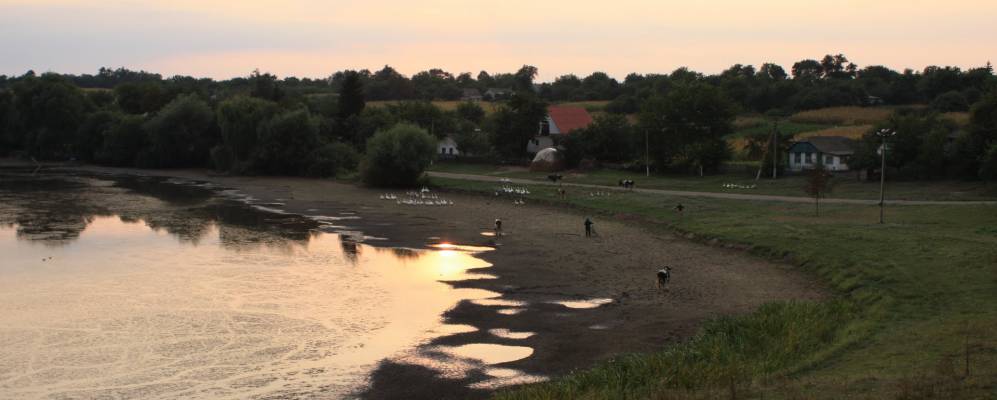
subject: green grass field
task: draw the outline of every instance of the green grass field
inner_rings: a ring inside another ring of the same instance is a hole
[[[704,326],[699,336],[652,354],[621,355],[617,359],[547,382],[500,392],[498,399],[712,398],[820,399],[865,398],[927,399],[932,398],[997,398],[997,206],[897,206],[887,208],[887,224],[877,225],[878,207],[860,205],[825,205],[817,218],[812,205],[674,197],[636,193],[596,197],[570,190],[567,200],[557,199],[553,187],[531,187],[533,201],[578,208],[609,218],[625,215],[642,220],[652,229],[694,234],[698,240],[744,245],[754,255],[788,261],[834,292],[835,299],[821,303],[773,303],[748,316],[718,319]],[[445,189],[489,193],[495,183],[433,178],[432,183]],[[678,201],[687,207],[681,216],[671,209]],[[969,349],[969,376],[964,376],[967,345]]]
[[[563,182],[615,186],[620,179],[634,179],[640,188],[693,191],[794,196],[804,196],[805,177],[798,175],[785,177],[775,180],[763,178],[755,182],[756,170],[748,164],[743,164],[744,172],[700,177],[691,175],[673,175],[644,177],[644,173],[604,169],[584,172],[565,172]],[[997,200],[997,185],[971,181],[933,181],[927,182],[889,181],[886,187],[888,198],[898,200]],[[433,171],[472,174],[544,181],[548,173],[530,172],[522,168],[499,167],[483,164],[468,164],[448,162],[439,162],[429,168]],[[853,174],[845,173],[837,176],[834,189],[827,197],[855,199],[879,199],[879,182],[859,182]],[[728,183],[746,185],[756,185],[756,189],[729,189],[722,186]]]
[[[821,130],[830,126],[825,124],[805,123],[800,123],[789,121],[781,121],[778,125],[779,132],[784,135],[796,135],[805,132]],[[758,134],[770,134],[773,126],[769,120],[764,122],[747,126],[737,130],[732,134],[725,137],[727,138],[741,138],[751,136]]]

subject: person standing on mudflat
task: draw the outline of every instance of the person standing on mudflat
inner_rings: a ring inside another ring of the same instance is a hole
[[[501,236],[502,234],[502,223],[501,219],[495,219],[494,226],[495,235],[497,236]]]
[[[584,223],[585,229],[585,236],[587,237],[591,237],[592,235],[592,225],[594,224],[587,216]]]

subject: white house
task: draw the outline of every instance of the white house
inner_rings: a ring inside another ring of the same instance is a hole
[[[838,136],[816,136],[802,139],[791,146],[788,151],[789,159],[789,171],[800,171],[814,168],[819,164],[823,165],[829,171],[849,171],[848,163],[854,152],[855,142],[850,138]]]
[[[447,136],[439,141],[437,147],[437,153],[438,157],[442,159],[455,158],[460,155],[456,141],[450,136]]]
[[[593,119],[584,107],[560,106],[550,106],[548,109],[548,115],[541,123],[538,134],[527,144],[527,152],[533,154],[543,149],[554,147],[554,137],[567,134],[578,129],[583,129],[592,123]]]

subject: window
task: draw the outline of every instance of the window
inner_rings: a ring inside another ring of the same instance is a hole
[[[824,163],[825,165],[829,165],[833,164],[833,156],[827,155],[825,155],[824,158]]]

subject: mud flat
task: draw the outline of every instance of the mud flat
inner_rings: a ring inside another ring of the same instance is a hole
[[[825,292],[787,266],[773,263],[736,251],[701,245],[672,235],[655,233],[633,222],[595,219],[597,238],[582,236],[584,215],[568,210],[529,205],[516,205],[506,199],[441,193],[436,195],[454,204],[441,206],[403,204],[397,199],[404,191],[375,190],[330,181],[295,178],[214,176],[201,170],[157,171],[85,168],[88,173],[133,174],[169,177],[181,184],[206,184],[270,211],[313,216],[325,230],[347,234],[375,246],[430,248],[441,243],[496,248],[475,255],[493,265],[484,274],[450,282],[455,288],[491,291],[500,296],[462,300],[443,314],[445,330],[407,354],[397,354],[381,361],[361,396],[368,398],[452,398],[483,397],[496,387],[531,381],[585,367],[619,353],[653,351],[692,335],[703,321],[714,316],[747,313],[766,302],[791,299],[814,300],[824,298]],[[673,266],[673,279],[667,292],[657,290],[653,274],[661,265]],[[495,218],[502,218],[504,235],[496,237],[490,232]]]

